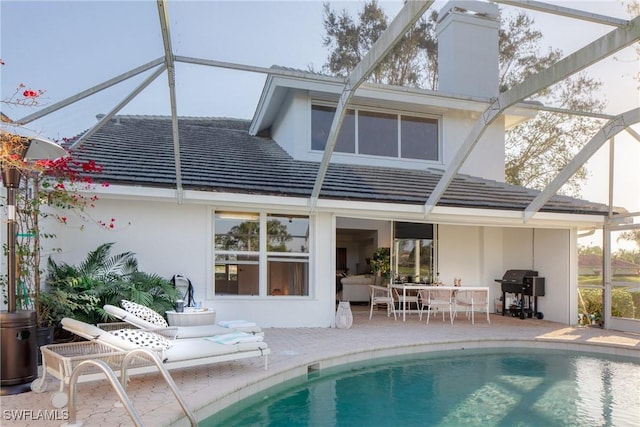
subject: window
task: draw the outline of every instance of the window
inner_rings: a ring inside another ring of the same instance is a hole
[[[424,160],[438,160],[438,122],[436,119],[402,116],[401,121],[401,136],[402,140],[401,151],[401,157]],[[436,143],[425,143],[433,140]]]
[[[286,295],[309,296],[309,258],[308,254],[309,240],[309,217],[280,214],[265,214],[241,212],[216,212],[214,216],[215,241],[214,248],[214,287],[216,295]],[[266,276],[261,278],[261,268],[264,264]]]
[[[269,295],[293,295],[302,296],[309,295],[308,282],[309,273],[308,266],[309,260],[308,256],[309,222],[307,217],[280,215],[269,214],[267,218],[267,289]]]
[[[259,291],[258,287],[260,238],[260,224],[259,215],[255,213],[231,213],[221,212],[215,214],[215,283],[216,295],[234,294],[239,295],[258,295]]]
[[[432,283],[435,278],[433,273],[434,269],[434,259],[433,255],[434,247],[434,231],[433,224],[427,224],[394,222],[394,244],[392,256],[392,274],[395,280],[411,282],[421,282]]]
[[[361,154],[384,157],[439,161],[439,119],[431,117],[423,117],[352,109],[347,111],[336,142],[334,152]],[[331,125],[336,109],[332,107],[313,104],[311,125],[312,131],[311,150],[324,150]]]
[[[364,154],[392,157],[398,157],[398,142],[397,115],[359,111],[358,116],[358,141],[359,153]]]
[[[335,112],[335,108],[323,106],[313,106],[312,111],[312,150],[324,150],[330,130]],[[355,132],[355,110],[348,110],[343,121],[341,129],[338,136],[334,150],[336,152],[355,153],[355,140],[353,136]]]

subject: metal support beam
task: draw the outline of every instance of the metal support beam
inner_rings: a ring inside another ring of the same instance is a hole
[[[493,0],[494,2],[536,11],[541,12],[550,13],[554,15],[566,16],[568,18],[572,18],[595,23],[597,24],[610,25],[616,27],[623,27],[628,24],[629,21],[595,13],[587,12],[580,10],[567,7],[554,5],[531,0]]]
[[[69,147],[70,150],[77,148],[85,141],[89,138],[103,126],[125,106],[139,94],[165,70],[165,66],[163,65],[150,76],[124,99],[118,104],[108,113],[97,122],[91,129],[86,132]]]
[[[162,57],[131,70],[90,88],[47,107],[32,114],[15,121],[13,122],[23,125],[38,119],[56,111],[78,101],[103,90],[139,74],[163,63],[163,59]]]
[[[614,181],[615,173],[614,169],[615,165],[615,136],[612,136],[610,140],[609,147],[609,177],[608,182],[609,186],[608,189],[608,218],[613,218],[614,189]]]
[[[346,112],[349,102],[356,90],[368,77],[382,61],[400,39],[407,32],[432,4],[434,0],[422,0],[420,1],[407,1],[389,26],[363,58],[351,72],[347,78],[336,109],[323,154],[323,158],[318,171],[310,199],[310,211],[315,209],[319,195],[337,139],[338,134]]]
[[[568,17],[576,19],[605,25],[620,27],[627,25],[629,21],[608,16],[587,12],[580,10],[545,3],[531,0],[493,0],[495,3],[504,4],[521,8]]]
[[[425,204],[425,218],[429,215],[489,125],[510,106],[595,63],[632,44],[640,39],[640,16],[630,21],[628,26],[616,29],[608,33],[544,70],[531,76],[519,84],[500,95],[497,100],[492,103],[477,121],[447,168]]]
[[[167,70],[167,74],[169,89],[174,148],[174,156],[176,180],[177,201],[181,204],[182,198],[182,185],[181,162],[179,133],[176,102],[175,81],[175,68],[174,57],[172,49],[169,27],[168,11],[164,0],[157,0],[160,24],[163,40],[165,54],[164,59]]]
[[[339,79],[338,77],[323,75],[315,73],[287,69],[256,66],[229,62],[199,58],[175,55],[173,61],[178,62],[212,67],[242,71],[278,76],[300,78],[310,81],[319,81],[335,83]]]
[[[626,132],[630,134],[637,142],[640,142],[640,134],[630,127],[626,129]]]
[[[596,153],[605,142],[620,132],[624,130],[633,124],[640,122],[640,108],[636,108],[618,116],[604,125],[564,168],[527,207],[524,212],[524,219],[526,223],[560,188],[574,173]]]

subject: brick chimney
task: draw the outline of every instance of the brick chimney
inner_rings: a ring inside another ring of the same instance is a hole
[[[469,96],[490,98],[498,96],[498,76],[499,70],[498,46],[499,12],[497,4],[480,1],[454,0],[447,3],[439,13],[436,33],[438,41],[438,58],[439,90],[444,92]]]

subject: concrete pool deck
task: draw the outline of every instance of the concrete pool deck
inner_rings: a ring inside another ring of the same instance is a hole
[[[490,325],[482,315],[477,315],[475,325],[460,314],[453,325],[438,318],[420,322],[415,314],[408,316],[406,322],[387,317],[384,310],[374,311],[373,320],[368,320],[369,312],[362,307],[353,307],[354,322],[350,329],[323,328],[265,328],[265,340],[271,348],[268,370],[264,371],[263,358],[255,358],[171,371],[172,377],[198,420],[205,418],[222,408],[264,388],[315,370],[350,362],[400,354],[469,348],[510,347],[530,347],[570,349],[634,357],[640,361],[640,334],[626,333],[591,327],[576,327],[535,319],[519,319],[492,314]],[[156,374],[147,374],[132,377],[128,387],[128,393],[143,422],[148,426],[189,425],[182,413],[179,405],[160,376]],[[46,393],[38,394],[33,392],[1,397],[2,426],[59,426],[63,424],[66,411],[53,409],[50,402],[51,394],[59,389],[59,381],[48,374],[48,387]],[[77,419],[85,426],[128,426],[134,423],[122,407],[113,407],[118,397],[106,380],[79,383]]]

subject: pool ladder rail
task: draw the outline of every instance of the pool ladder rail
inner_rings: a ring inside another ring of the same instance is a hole
[[[184,413],[190,422],[191,426],[197,426],[198,424],[192,411],[190,410],[169,373],[156,354],[150,350],[141,348],[132,350],[127,353],[123,359],[121,370],[120,383],[112,368],[105,362],[101,360],[87,360],[83,361],[76,366],[71,375],[69,382],[68,422],[62,425],[65,427],[75,427],[82,426],[82,422],[76,420],[76,414],[77,382],[82,370],[91,366],[96,366],[102,370],[116,392],[125,409],[133,421],[136,426],[145,426],[128,396],[126,390],[126,386],[128,378],[128,371],[129,365],[135,356],[142,354],[142,356],[151,360],[156,366],[179,403]]]

